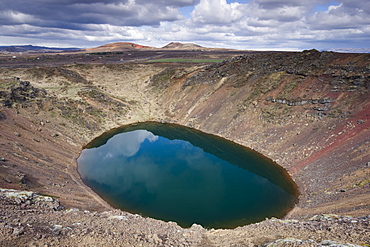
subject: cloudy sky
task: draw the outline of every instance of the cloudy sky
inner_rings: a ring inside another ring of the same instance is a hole
[[[299,50],[315,48],[321,50],[337,48],[370,48],[370,0],[204,0],[68,0],[0,0],[0,45],[25,45],[29,44],[56,47],[78,47],[82,48],[99,46],[108,43],[122,41],[157,47],[161,47],[173,41],[187,43],[194,43],[207,47],[220,47],[240,49],[266,50]]]

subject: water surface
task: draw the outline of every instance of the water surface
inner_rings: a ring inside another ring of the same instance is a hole
[[[167,221],[174,221],[184,227],[188,227],[196,223],[208,228],[231,228],[260,221],[268,217],[282,217],[292,208],[297,199],[297,191],[295,185],[283,169],[270,160],[251,150],[221,138],[203,133],[190,128],[169,124],[162,124],[150,122],[126,126],[107,133],[90,143],[82,152],[78,160],[78,170],[84,182],[109,203],[113,206],[129,212]]]

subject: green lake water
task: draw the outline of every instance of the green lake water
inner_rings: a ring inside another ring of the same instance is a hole
[[[270,160],[252,150],[224,139],[189,128],[176,125],[147,122],[122,127],[108,132],[94,140],[83,149],[78,160],[78,170],[84,182],[105,200],[115,208],[149,217],[166,221],[173,221],[184,227],[190,227],[194,222],[208,228],[232,228],[260,221],[272,217],[283,217],[294,205],[297,201],[298,191],[293,181],[282,168]]]

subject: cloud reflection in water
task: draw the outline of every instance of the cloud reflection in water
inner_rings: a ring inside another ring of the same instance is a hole
[[[157,136],[146,130],[136,130],[118,134],[112,137],[103,145],[96,148],[84,149],[78,160],[78,169],[83,181],[108,201],[122,209],[131,212],[136,212],[159,219],[176,221],[184,226],[190,226],[193,222],[213,227],[222,226],[231,226],[253,222],[268,216],[277,215],[276,211],[284,205],[290,205],[293,197],[289,195],[281,188],[272,183],[268,179],[241,168],[204,151],[199,147],[193,146],[190,142],[181,140],[170,140],[161,136]]]

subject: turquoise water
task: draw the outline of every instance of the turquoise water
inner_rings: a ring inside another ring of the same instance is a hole
[[[282,217],[292,208],[297,201],[297,191],[295,185],[286,173],[278,166],[270,160],[251,150],[224,139],[181,126],[148,122],[134,125],[125,126],[107,133],[90,143],[82,152],[78,160],[78,170],[84,182],[109,203],[115,207],[129,212],[167,221],[173,221],[184,227],[190,227],[194,222],[208,228],[233,228],[263,220],[267,217]]]

